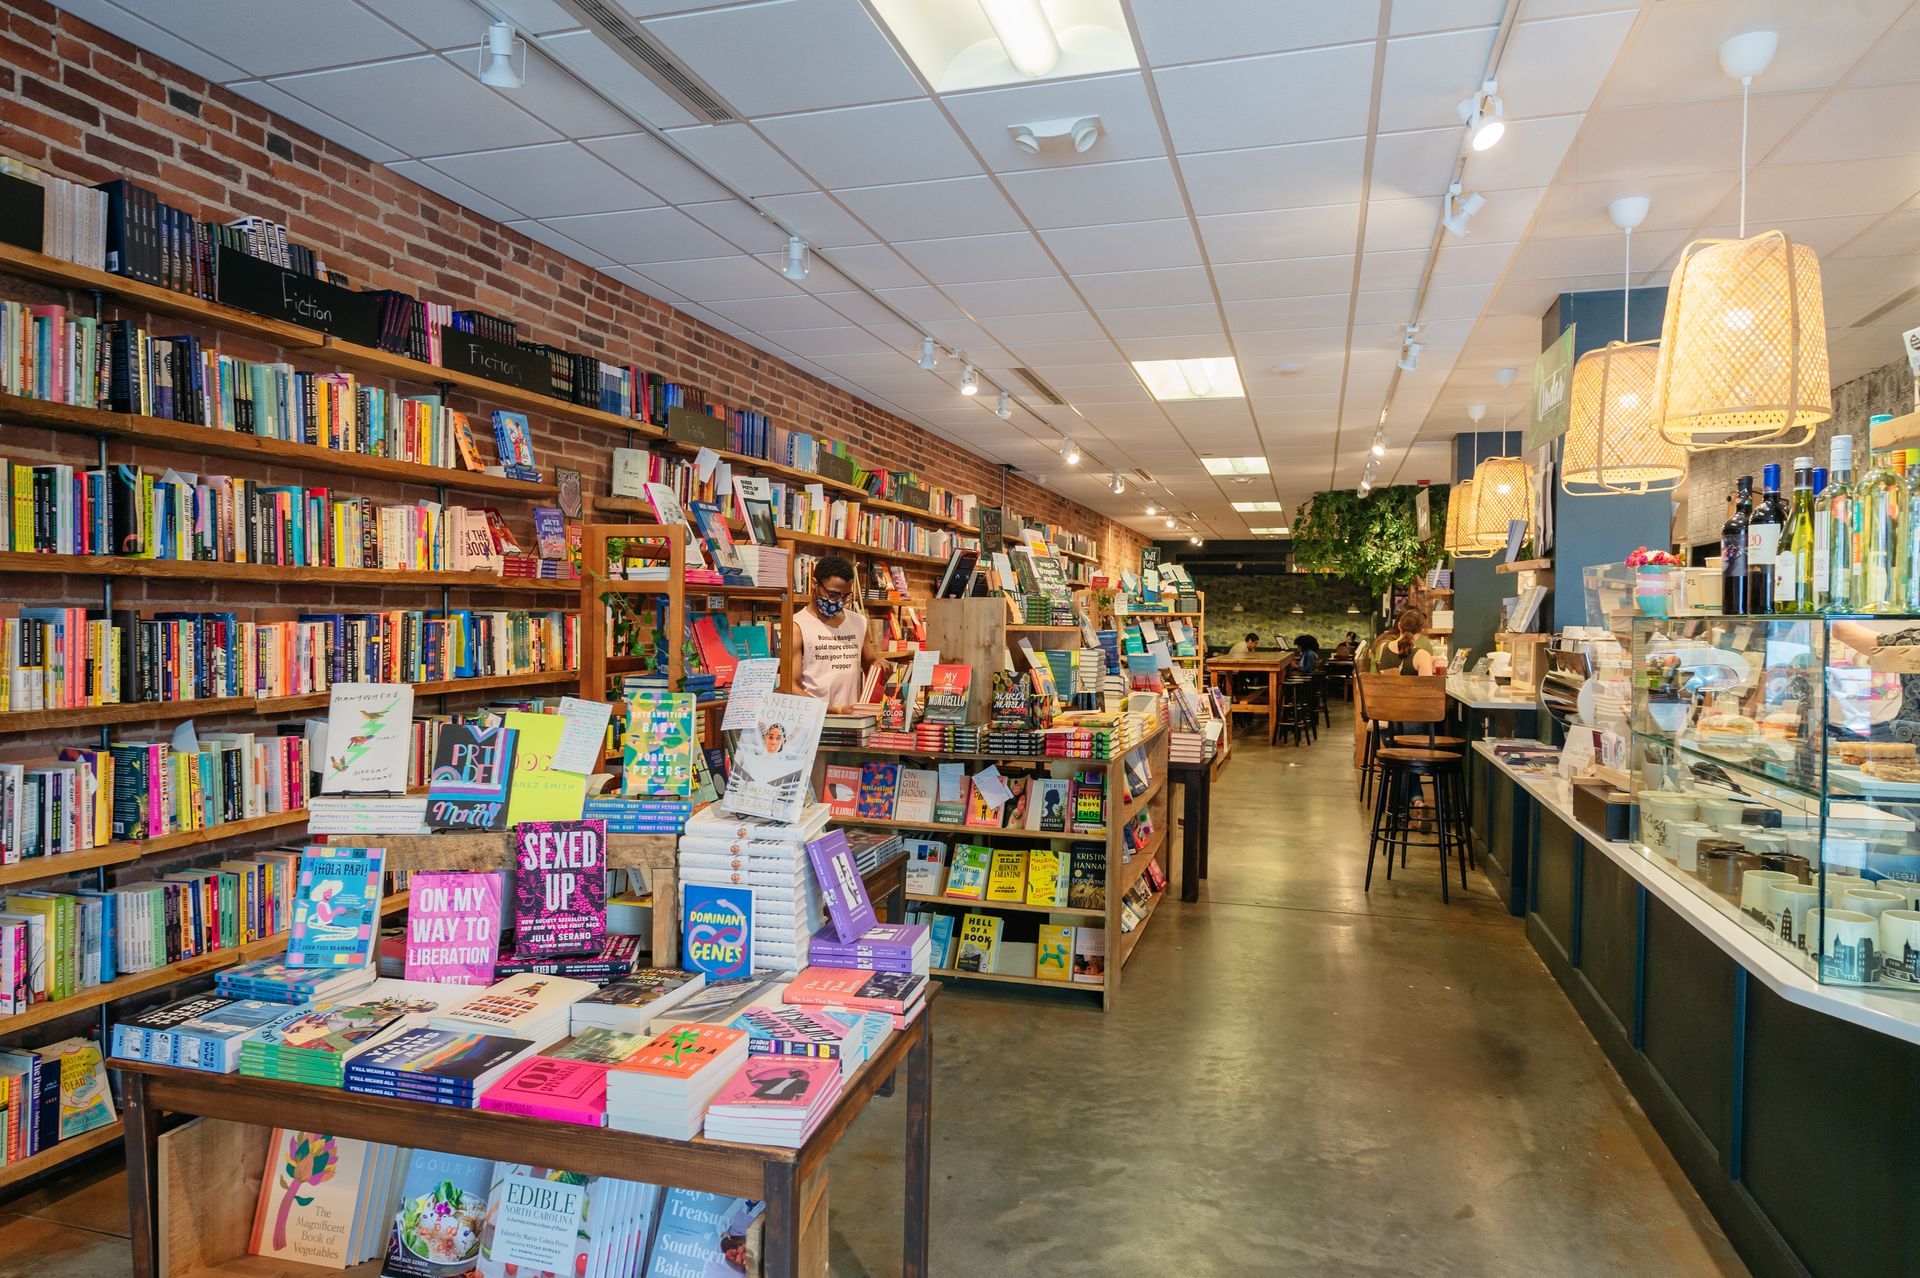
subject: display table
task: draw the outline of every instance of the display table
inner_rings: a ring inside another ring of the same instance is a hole
[[[1920,1095],[1920,996],[1821,984],[1705,897],[1705,890],[1635,845],[1609,842],[1574,818],[1566,782],[1517,772],[1476,741],[1474,767],[1483,769],[1493,806],[1512,815],[1511,853],[1526,876],[1524,911],[1528,938],[1619,1071],[1683,1169],[1756,1275],[1920,1273],[1920,1232],[1912,1228],[1912,1204],[1920,1182]]]
[[[1228,723],[1230,731],[1236,713],[1264,714],[1268,725],[1263,740],[1271,742],[1279,715],[1282,677],[1295,661],[1292,652],[1275,656],[1211,657],[1206,660],[1205,666],[1209,677],[1229,694]],[[1235,674],[1265,675],[1268,699],[1264,702],[1237,700],[1233,684]]]
[[[1463,735],[1473,738],[1485,736],[1531,736],[1537,732],[1538,705],[1534,695],[1515,692],[1507,685],[1488,678],[1465,675],[1448,675],[1446,687],[1449,697],[1461,707]]]
[[[1198,901],[1200,881],[1208,876],[1210,794],[1212,779],[1224,762],[1223,757],[1210,762],[1168,764],[1168,780],[1182,788],[1181,829],[1182,841],[1180,899],[1189,903]]]
[[[732,1144],[698,1138],[684,1142],[600,1128],[363,1095],[332,1088],[112,1060],[123,1086],[131,1246],[135,1278],[212,1278],[217,1274],[280,1271],[253,1269],[244,1253],[208,1263],[183,1262],[174,1247],[170,1275],[159,1271],[159,1240],[168,1223],[161,1216],[160,1124],[163,1114],[195,1115],[264,1127],[296,1127],[333,1135],[570,1170],[766,1201],[764,1270],[768,1278],[797,1278],[801,1273],[803,1205],[822,1201],[828,1156],[885,1080],[904,1064],[906,1079],[902,1274],[922,1278],[928,1273],[932,1023],[937,984],[928,989],[928,1007],[914,1023],[890,1036],[882,1050],[848,1081],[834,1110],[800,1149]],[[254,1211],[252,1194],[196,1195],[196,1184],[170,1187],[173,1202],[194,1213],[193,1232],[243,1237]],[[803,1249],[824,1267],[824,1217],[813,1225],[823,1233]]]

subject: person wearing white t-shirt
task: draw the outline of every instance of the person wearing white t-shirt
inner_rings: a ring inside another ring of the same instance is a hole
[[[876,660],[864,615],[846,610],[854,595],[854,568],[846,558],[828,555],[817,562],[812,570],[813,593],[808,605],[795,616],[799,640],[797,662],[799,691],[826,701],[831,712],[841,712],[859,699],[864,667]]]

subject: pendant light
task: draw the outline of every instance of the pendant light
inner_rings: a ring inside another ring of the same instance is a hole
[[[1529,536],[1532,531],[1532,517],[1535,504],[1532,469],[1522,457],[1494,456],[1481,461],[1474,471],[1474,500],[1469,512],[1463,516],[1463,533],[1476,547],[1504,549],[1512,520],[1525,520]],[[1503,441],[1509,424],[1510,408],[1503,386]]]
[[[1470,534],[1475,505],[1475,481],[1471,478],[1454,485],[1450,493],[1442,547],[1457,559],[1491,558],[1505,544],[1504,529],[1498,544],[1484,543]],[[1479,432],[1476,428],[1473,437],[1476,471],[1478,466]],[[1470,414],[1479,412],[1479,405],[1469,410]]]
[[[1748,101],[1752,79],[1770,64],[1779,39],[1775,32],[1752,32],[1730,39],[1719,47],[1721,69],[1743,85],[1739,239],[1699,240],[1688,245],[1671,278],[1655,379],[1656,415],[1662,437],[1693,452],[1753,446],[1802,447],[1812,440],[1816,427],[1832,416],[1830,373],[1817,254],[1777,230],[1747,238],[1746,213]]]
[[[1654,412],[1654,382],[1659,356],[1658,342],[1632,342],[1630,329],[1631,233],[1648,215],[1647,197],[1628,197],[1611,202],[1608,216],[1624,232],[1623,281],[1623,328],[1621,340],[1582,355],[1574,366],[1569,394],[1570,422],[1562,457],[1561,487],[1574,496],[1668,492],[1677,489],[1686,477],[1687,450],[1661,436]]]

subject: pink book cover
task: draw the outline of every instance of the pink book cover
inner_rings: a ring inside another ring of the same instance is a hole
[[[440,872],[412,874],[405,940],[405,976],[406,980],[483,986],[492,984],[501,942],[503,875],[497,872]]]
[[[838,1061],[821,1058],[785,1056],[752,1056],[720,1090],[708,1109],[736,1117],[805,1114],[828,1103],[838,1091],[843,1069]]]
[[[516,952],[525,958],[594,953],[602,947],[606,932],[605,880],[606,876],[606,837],[604,820],[521,822],[516,828],[516,887],[515,916]]]
[[[478,1109],[597,1127],[606,1125],[606,1066],[584,1061],[535,1056],[520,1062],[480,1096]]]

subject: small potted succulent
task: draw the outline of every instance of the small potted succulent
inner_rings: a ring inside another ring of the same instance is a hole
[[[1670,597],[1677,568],[1682,565],[1678,556],[1666,550],[1650,550],[1643,545],[1630,554],[1624,562],[1636,570],[1635,601],[1641,615],[1657,618],[1668,618]]]

